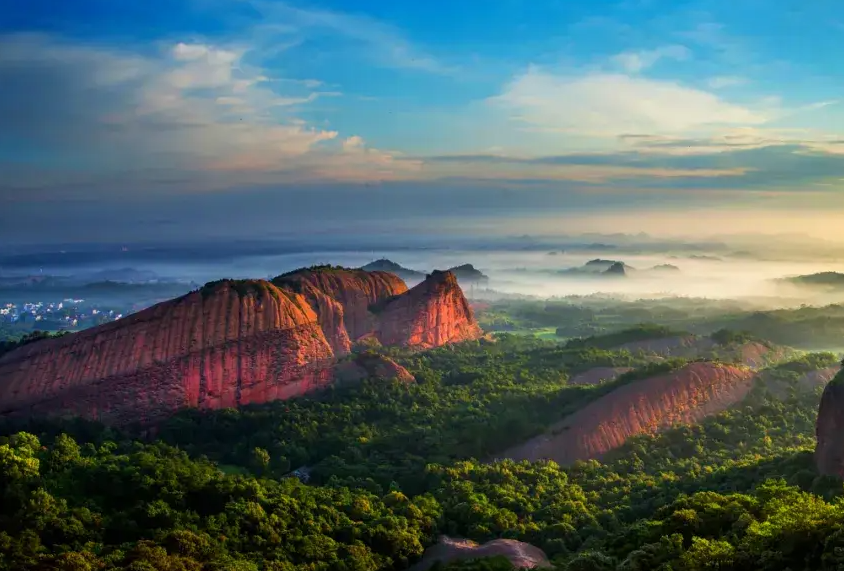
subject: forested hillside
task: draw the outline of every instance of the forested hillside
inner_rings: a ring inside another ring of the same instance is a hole
[[[0,522],[0,569],[237,570],[406,569],[442,534],[482,541],[509,537],[540,547],[559,570],[652,569],[836,569],[844,563],[844,510],[839,502],[841,482],[816,473],[811,455],[820,389],[801,382],[807,372],[837,364],[834,354],[816,354],[763,370],[751,394],[738,406],[694,425],[634,438],[601,462],[593,460],[562,467],[551,462],[492,461],[498,451],[536,435],[557,420],[618,387],[682,365],[682,360],[645,364],[642,356],[588,347],[573,349],[527,337],[505,335],[495,342],[484,340],[413,354],[396,349],[388,351],[416,377],[416,384],[375,379],[335,388],[316,396],[234,410],[181,413],[152,434],[124,433],[80,421],[40,422],[5,427],[0,456],[3,507]],[[631,366],[635,371],[598,386],[567,386],[568,377],[596,366]],[[510,569],[506,558],[454,564],[458,569]]]

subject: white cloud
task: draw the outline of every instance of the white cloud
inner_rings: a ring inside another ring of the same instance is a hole
[[[491,100],[522,121],[545,130],[592,136],[616,136],[627,133],[677,134],[698,129],[729,125],[760,125],[771,119],[766,113],[727,102],[713,94],[668,81],[654,80],[617,74],[558,75],[533,67],[507,84],[501,95]]]
[[[187,61],[196,60],[208,54],[208,47],[200,44],[186,44],[180,42],[174,46],[172,52],[175,59],[183,61]]]
[[[364,147],[364,140],[359,136],[352,136],[343,141],[342,147],[345,152],[353,151]]]
[[[6,134],[65,162],[83,161],[97,166],[82,177],[89,182],[123,176],[135,180],[159,180],[165,171],[167,179],[182,179],[185,188],[208,188],[209,181],[203,170],[218,173],[209,186],[255,182],[268,183],[317,177],[339,180],[347,174],[357,180],[390,180],[418,168],[417,162],[403,160],[373,148],[360,153],[344,153],[336,131],[311,127],[299,118],[290,115],[293,106],[307,104],[322,96],[338,96],[338,92],[287,93],[278,91],[279,82],[268,82],[263,70],[243,64],[241,48],[206,44],[177,43],[158,57],[142,57],[135,54],[63,43],[43,36],[0,36],[0,120]],[[25,166],[16,169],[15,185],[49,179],[54,184],[57,176],[44,177],[35,167],[25,176]],[[296,84],[293,89],[300,92],[306,85]],[[361,140],[352,136],[345,141]]]
[[[626,73],[636,74],[654,65],[661,59],[666,58],[681,61],[688,59],[692,53],[685,46],[679,45],[670,45],[651,50],[631,51],[618,54],[612,58],[612,61],[623,69]]]

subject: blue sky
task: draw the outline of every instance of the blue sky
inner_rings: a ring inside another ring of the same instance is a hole
[[[148,219],[140,215],[188,199],[209,220],[222,215],[218,194],[242,198],[245,211],[271,201],[290,224],[323,215],[341,220],[355,200],[378,203],[385,216],[396,219],[414,209],[432,220],[454,215],[447,203],[464,204],[459,215],[518,220],[589,213],[595,225],[628,211],[731,212],[732,225],[747,225],[736,212],[765,214],[759,228],[795,219],[816,232],[811,213],[844,213],[844,65],[844,5],[832,0],[582,1],[397,2],[393,1],[151,0],[30,0],[10,4],[0,15],[0,149],[0,203],[10,220],[0,233],[6,239],[57,225],[71,214],[78,223],[71,232],[112,233],[134,224],[140,233]],[[259,228],[246,212],[233,222],[245,232]],[[101,221],[118,217],[126,223],[111,227]]]

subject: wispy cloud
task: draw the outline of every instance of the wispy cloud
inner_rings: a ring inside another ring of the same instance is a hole
[[[0,38],[0,119],[6,138],[42,158],[40,165],[19,161],[20,152],[0,147],[0,163],[18,188],[65,184],[122,180],[124,184],[172,180],[181,181],[185,190],[237,184],[266,183],[317,178],[332,180],[393,180],[417,169],[417,164],[392,159],[392,154],[373,149],[351,155],[343,150],[336,131],[311,127],[290,113],[291,108],[337,92],[286,93],[270,87],[264,70],[245,65],[240,48],[179,41],[156,56],[76,45],[45,36],[21,35]],[[214,181],[202,173],[210,169],[218,173]],[[220,176],[220,171],[229,171],[231,176]]]
[[[328,33],[339,39],[363,48],[370,60],[383,66],[441,74],[454,72],[455,68],[444,64],[423,49],[415,45],[397,28],[389,24],[361,14],[353,14],[322,9],[307,9],[294,6],[285,2],[261,0],[247,0],[262,15],[263,23],[257,29],[273,31],[273,36],[278,37],[277,23],[283,23],[287,32],[307,37],[313,34]]]
[[[691,55],[690,50],[684,46],[680,45],[669,45],[650,50],[632,51],[624,52],[612,57],[614,63],[627,73],[636,74],[654,65],[661,59],[670,59],[681,61],[688,59]]]

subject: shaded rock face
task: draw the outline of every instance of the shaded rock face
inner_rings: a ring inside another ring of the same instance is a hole
[[[838,366],[816,370],[806,373],[799,381],[800,387],[811,390],[823,387],[833,379],[842,369]]]
[[[497,456],[504,458],[533,461],[549,459],[565,465],[576,461],[597,458],[621,446],[632,436],[658,432],[674,425],[695,423],[710,415],[719,413],[745,398],[753,386],[754,373],[750,369],[705,362],[695,362],[673,372],[623,386],[588,405],[554,426],[551,431]]]
[[[351,360],[338,363],[334,371],[336,382],[357,382],[369,378],[376,378],[388,380],[396,379],[402,382],[411,383],[416,381],[415,377],[406,369],[391,359],[381,355],[363,353]]]
[[[816,426],[816,434],[817,442],[815,452],[815,461],[819,472],[824,475],[829,475],[844,478],[844,435],[844,373],[840,373],[826,385],[821,400]]]
[[[423,348],[480,337],[481,333],[453,276],[430,278],[409,292],[398,277],[380,272],[333,270],[294,273],[271,282],[257,280],[216,282],[176,299],[165,302],[111,323],[59,338],[28,344],[0,357],[0,415],[57,415],[80,416],[115,425],[153,422],[183,407],[215,409],[296,397],[334,382],[336,357],[348,353],[352,339],[376,336],[382,343]],[[396,364],[382,363],[362,367],[367,375],[412,380],[412,376]],[[382,316],[369,310],[378,303],[386,308]],[[389,333],[383,339],[378,333],[383,330]]]
[[[390,273],[378,271],[371,272],[363,270],[339,270],[317,271],[304,270],[275,278],[272,282],[281,287],[301,292],[311,301],[315,292],[325,295],[339,303],[343,309],[342,319],[349,338],[353,342],[371,333],[376,327],[377,321],[370,310],[372,306],[408,291],[405,283],[397,276]]]
[[[384,305],[379,314],[379,325],[376,335],[383,345],[397,345],[423,349],[430,348],[450,343],[476,339],[482,335],[482,331],[475,321],[473,312],[460,287],[455,276],[450,272],[434,271],[425,281],[411,289],[404,295],[395,298]]]
[[[452,538],[445,536],[440,536],[438,543],[426,550],[420,562],[411,567],[411,571],[426,571],[438,563],[445,565],[457,561],[502,556],[509,560],[514,569],[536,569],[553,568],[546,555],[541,549],[527,543],[509,539],[498,539],[480,545],[470,540]]]

